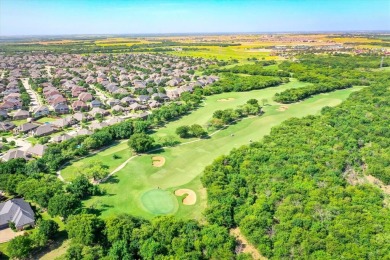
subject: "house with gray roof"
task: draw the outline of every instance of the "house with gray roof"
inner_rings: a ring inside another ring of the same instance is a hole
[[[48,115],[50,111],[49,110],[47,106],[42,105],[42,106],[37,107],[33,112],[32,114],[35,118]]]
[[[11,149],[7,151],[2,158],[3,161],[8,161],[12,159],[15,159],[22,158],[27,160],[28,159],[25,152],[21,150],[17,149]]]
[[[40,126],[34,130],[33,131],[33,135],[36,136],[43,136],[48,135],[55,132],[55,130],[51,124],[45,124]]]
[[[23,199],[19,198],[17,199],[12,199],[2,203],[0,203],[0,230],[8,228],[10,222],[14,223],[16,228],[19,230],[23,230],[26,227],[35,225],[35,215],[29,203],[28,203]]]
[[[47,148],[47,146],[46,145],[36,144],[36,145],[31,147],[27,149],[26,153],[31,155],[33,156],[37,156],[42,157],[44,155],[45,151]]]
[[[23,124],[15,128],[14,131],[15,134],[22,133],[27,133],[39,127],[39,125],[30,123],[27,123]]]
[[[13,116],[14,121],[15,120],[26,119],[29,117],[29,112],[24,110],[19,110],[15,112]]]
[[[0,131],[9,131],[16,127],[14,123],[7,121],[3,122],[0,122]]]

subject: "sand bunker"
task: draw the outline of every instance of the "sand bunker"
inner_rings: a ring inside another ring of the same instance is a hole
[[[175,193],[176,196],[180,196],[187,195],[183,200],[182,203],[185,205],[194,205],[196,202],[196,194],[193,190],[187,189],[178,189],[180,190],[176,190]]]
[[[278,111],[284,111],[288,109],[288,106],[280,106],[278,109]]]
[[[165,158],[160,156],[156,156],[152,157],[152,165],[155,167],[162,167],[165,163]]]
[[[216,101],[223,102],[232,101],[236,99],[234,98],[226,98],[224,99],[220,99]]]

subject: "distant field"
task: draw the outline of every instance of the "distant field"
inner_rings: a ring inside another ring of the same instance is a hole
[[[244,120],[221,131],[207,139],[163,150],[156,153],[140,156],[133,159],[121,170],[101,186],[107,191],[107,195],[100,197],[93,197],[84,204],[102,210],[103,217],[119,213],[127,213],[148,218],[155,216],[142,202],[141,198],[146,192],[159,188],[173,193],[176,189],[185,188],[194,190],[197,195],[196,205],[186,206],[181,203],[181,199],[177,198],[179,206],[174,214],[181,218],[189,218],[202,219],[202,212],[206,205],[206,193],[200,182],[200,177],[203,169],[219,156],[227,153],[233,149],[249,143],[250,140],[259,140],[270,131],[272,127],[291,117],[301,117],[312,114],[316,114],[325,106],[334,106],[339,104],[348,97],[351,92],[361,89],[363,87],[356,87],[317,96],[295,104],[289,105],[287,109],[282,111],[279,104],[273,103],[265,108],[266,114],[262,116]],[[189,116],[171,124],[154,135],[159,135],[170,128],[174,129],[176,125],[185,124],[190,122],[203,124],[211,115],[213,107],[219,98],[235,97],[237,93],[226,94],[213,96],[214,102],[207,98],[205,107],[200,109]],[[152,166],[152,156],[163,156],[166,160],[165,166],[158,168]],[[253,96],[259,98],[272,96],[267,89]],[[203,113],[202,117],[198,116]]]
[[[275,59],[276,57],[269,56],[270,51],[264,52],[252,52],[245,48],[242,48],[242,46],[220,47],[215,46],[211,47],[197,46],[192,46],[195,48],[202,48],[202,50],[188,51],[182,51],[170,52],[171,54],[179,56],[185,56],[198,57],[210,59],[214,59],[214,58],[222,60],[227,60],[231,59],[244,60],[255,57],[259,59],[265,58],[266,59]],[[203,50],[206,48],[208,50]]]

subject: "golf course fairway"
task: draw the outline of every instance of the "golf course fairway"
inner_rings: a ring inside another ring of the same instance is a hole
[[[354,87],[349,89],[340,90],[325,94],[321,94],[294,104],[283,105],[270,101],[268,105],[264,107],[264,115],[257,117],[247,118],[215,133],[209,139],[195,139],[191,142],[181,144],[175,147],[166,148],[144,155],[136,156],[104,183],[100,184],[107,193],[106,195],[93,197],[85,202],[85,206],[100,210],[103,217],[121,213],[127,213],[146,218],[150,218],[158,215],[173,214],[181,218],[191,218],[202,220],[202,213],[206,206],[206,192],[200,181],[200,177],[205,167],[210,164],[221,155],[227,154],[233,149],[248,144],[252,141],[259,141],[266,135],[270,133],[271,128],[292,117],[301,117],[318,114],[324,106],[337,106],[353,92],[364,87]],[[265,89],[263,96],[261,90],[253,92],[246,92],[247,96],[245,100],[241,100],[235,93],[226,93],[209,97],[205,100],[205,105],[189,115],[168,124],[163,128],[157,130],[155,136],[170,134],[174,132],[177,126],[189,124],[188,122],[204,124],[203,120],[212,116],[214,103],[223,98],[235,103],[244,104],[248,98],[270,98],[270,89]],[[196,194],[196,203],[192,205],[182,205],[183,198],[173,195],[177,189],[192,189]],[[165,157],[165,164],[161,167],[154,167],[150,159],[154,156]],[[219,106],[219,109],[228,108],[226,107]],[[205,115],[199,117],[200,112]],[[277,88],[272,88],[273,93]],[[176,202],[171,201],[176,198]]]

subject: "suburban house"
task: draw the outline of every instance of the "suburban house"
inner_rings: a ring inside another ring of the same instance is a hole
[[[47,146],[46,145],[36,144],[36,145],[31,147],[27,149],[26,153],[32,156],[37,156],[42,157],[44,155],[45,151],[47,148]]]
[[[4,118],[2,119],[8,118],[8,114],[6,110],[1,110],[0,108],[0,118]]]
[[[73,118],[79,122],[86,121],[88,121],[92,119],[93,118],[89,115],[79,112],[78,112],[74,114],[73,117]]]
[[[49,110],[47,106],[40,106],[38,107],[34,110],[32,114],[34,118],[40,117],[48,115],[50,111]]]
[[[0,230],[5,229],[9,227],[9,223],[11,222],[15,224],[16,229],[22,230],[26,227],[33,226],[35,225],[35,215],[29,203],[28,203],[23,199],[19,198],[17,199],[12,199],[2,203],[0,203]]]
[[[85,102],[78,100],[76,102],[75,100],[72,104],[72,107],[74,111],[87,110],[88,110],[88,106]]]
[[[100,122],[102,123],[97,122],[93,122],[89,125],[89,129],[92,131],[96,130],[101,129],[104,127],[109,126],[106,122]]]
[[[4,122],[0,122],[0,131],[9,131],[16,127],[14,123],[6,121]]]
[[[13,116],[14,121],[15,120],[26,119],[29,117],[29,112],[24,110],[19,110],[15,112]]]
[[[69,116],[65,118],[61,118],[56,120],[50,123],[54,126],[58,128],[63,128],[73,125],[75,123],[75,119],[73,117]]]
[[[107,99],[107,104],[112,107],[116,105],[119,105],[120,104],[120,100],[116,99],[109,99],[108,101]]]
[[[26,153],[24,151],[17,149],[11,149],[7,151],[2,158],[3,161],[8,161],[12,159],[16,159],[20,158],[27,159]]]
[[[39,128],[39,125],[30,123],[27,123],[23,124],[17,127],[13,130],[15,134],[23,133],[27,133],[37,128],[38,126]]]
[[[107,115],[108,113],[108,111],[100,108],[93,108],[89,113],[91,116],[96,117],[96,114]]]
[[[51,124],[45,124],[40,126],[34,130],[33,131],[33,135],[36,136],[43,136],[48,135],[55,132],[55,130]]]
[[[89,93],[87,92],[83,92],[79,94],[78,98],[80,101],[87,102],[93,100],[93,96]]]
[[[64,134],[62,135],[55,136],[51,138],[51,142],[55,142],[58,143],[69,140],[73,137],[67,134]]]
[[[53,106],[55,112],[59,114],[64,114],[69,113],[69,107],[67,105],[63,104],[58,104]]]
[[[102,103],[98,100],[94,99],[96,100],[91,101],[91,107],[95,108],[96,107],[101,107],[102,105]]]
[[[93,132],[87,129],[82,129],[78,130],[75,134],[75,136],[85,135],[89,135],[93,134]]]

